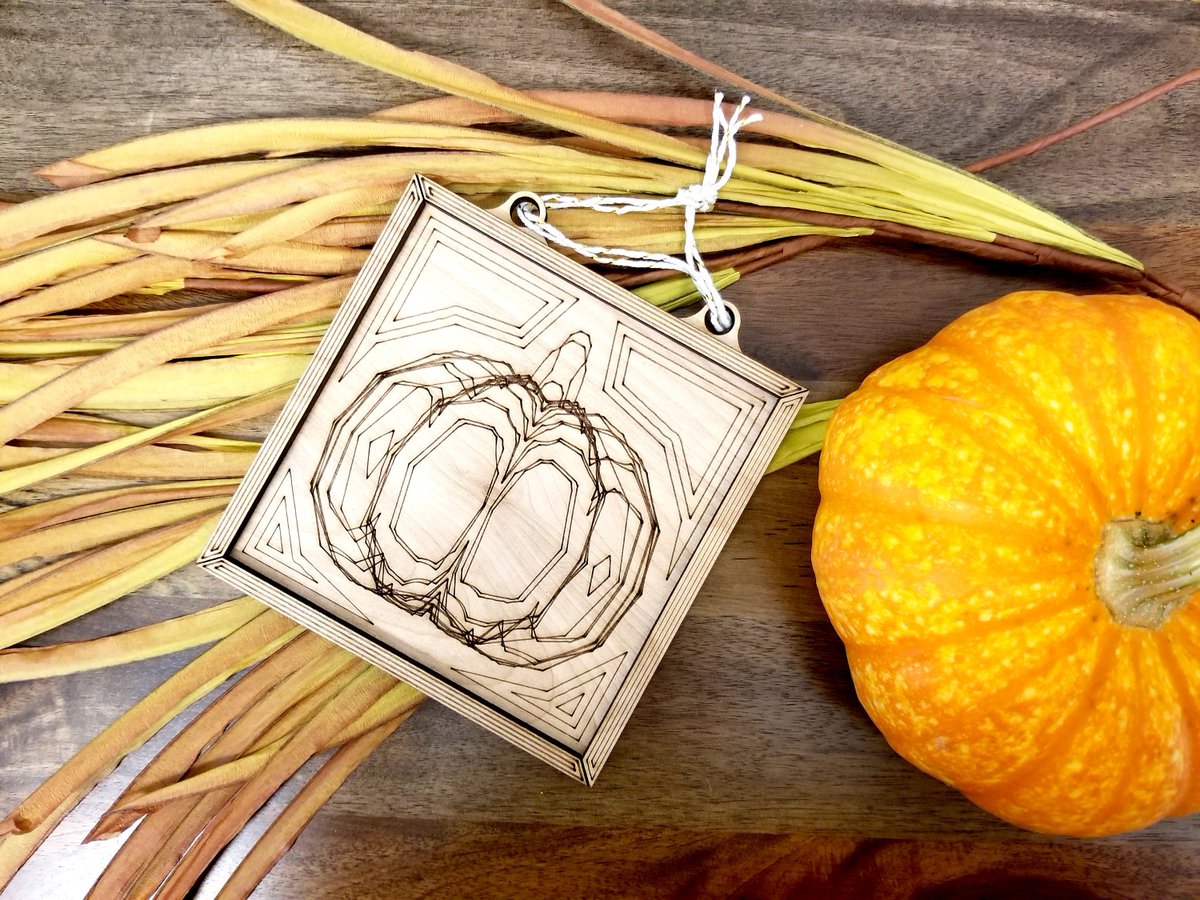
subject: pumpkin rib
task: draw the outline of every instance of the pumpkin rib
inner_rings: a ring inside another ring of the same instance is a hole
[[[1197,782],[1194,764],[1196,757],[1196,731],[1200,726],[1200,703],[1187,687],[1187,680],[1170,641],[1162,632],[1154,633],[1153,638],[1163,665],[1169,675],[1176,692],[1184,719],[1189,727],[1185,747],[1184,781],[1181,787],[1178,801],[1171,810],[1170,815],[1183,815],[1194,811],[1197,805],[1191,794]]]
[[[971,638],[990,639],[1000,632],[1028,627],[1040,621],[1069,611],[1074,607],[1084,607],[1086,599],[1094,599],[1084,588],[1059,605],[1051,607],[1043,599],[1009,618],[998,618],[986,623],[972,625]],[[867,642],[844,636],[839,631],[839,636],[848,647],[852,646],[858,650],[871,649],[873,658],[886,661],[925,652],[929,646],[945,644],[955,635],[942,633],[922,637],[910,636],[895,638],[884,636],[880,640],[887,640],[887,645]],[[1080,631],[1092,622],[1084,618],[1080,624]]]
[[[1062,372],[1072,392],[1072,398],[1088,418],[1098,439],[1098,451],[1103,460],[1100,469],[1107,477],[1100,490],[1107,500],[1106,519],[1133,511],[1124,509],[1120,503],[1115,503],[1114,489],[1124,489],[1128,495],[1128,489],[1121,479],[1121,442],[1110,419],[1103,414],[1096,402],[1086,402],[1089,393],[1081,387],[1082,362],[1076,355],[1066,354],[1061,357]],[[1107,336],[1116,354],[1116,342],[1112,327],[1110,310],[1100,309],[1104,302],[1100,298],[1114,295],[1094,295],[1082,296],[1049,294],[1058,301],[1074,307],[1073,315],[1080,319],[1073,323],[1076,331],[1093,329]],[[1029,293],[1045,298],[1049,292],[1038,291]],[[1019,307],[1022,299],[1019,293],[1014,305]],[[1040,335],[1031,334],[1031,338],[1038,339]],[[1029,322],[1037,321],[1030,317]],[[1127,496],[1120,499],[1128,501]]]
[[[1005,776],[1001,768],[986,777],[974,778],[943,757],[943,748],[936,744],[936,736],[954,735],[970,744],[971,723],[979,718],[980,710],[991,710],[1002,716],[1022,691],[1063,662],[1062,654],[1055,654],[1049,643],[1039,649],[1039,662],[1026,670],[1027,678],[1015,674],[988,693],[978,684],[973,684],[971,693],[960,708],[949,714],[941,704],[936,706],[939,722],[934,729],[927,727],[916,733],[889,724],[888,711],[898,696],[903,696],[908,704],[914,697],[925,701],[919,707],[930,707],[932,701],[923,696],[918,685],[916,695],[905,688],[898,694],[891,690],[880,690],[879,685],[885,682],[893,686],[912,685],[902,669],[888,665],[886,660],[876,664],[873,653],[849,654],[855,685],[859,688],[860,674],[867,679],[865,686],[875,688],[860,695],[864,706],[898,753],[932,775],[966,793],[993,788]],[[1077,639],[1078,634],[1093,624],[1091,620],[1072,617],[1076,620],[1059,639],[1064,642]],[[940,683],[954,682],[954,670],[934,664],[930,667],[931,677]],[[1029,745],[1012,765],[1025,767],[1039,748]],[[1082,662],[1091,669],[1099,664],[1101,653],[1093,650]],[[1070,710],[1064,710],[1061,716],[1048,726],[1054,729],[1064,724]],[[918,667],[921,660],[913,660]]]
[[[1026,685],[1017,679],[1013,679],[998,686],[994,693],[978,694],[974,697],[975,703],[965,711],[949,719],[950,722],[957,723],[973,717],[977,708],[984,704],[994,707],[1001,706],[1014,695],[1024,690]],[[1034,667],[1025,670],[1023,674],[1032,679],[1043,674],[1058,662],[1058,658],[1052,655],[1047,655],[1046,659]],[[1083,619],[1061,639],[1065,642],[1069,642],[1077,637],[1093,623],[1089,620]],[[1000,629],[992,629],[990,633],[977,642],[973,640],[968,643],[985,643]],[[877,648],[867,646],[871,651],[872,662],[878,662],[880,655]],[[884,665],[888,663],[890,648],[882,653]],[[907,662],[914,663],[920,662],[918,657]],[[892,670],[898,669],[900,665],[892,665]],[[947,643],[943,640],[936,643]]]
[[[1123,456],[1128,458],[1131,483],[1127,486],[1136,506],[1148,502],[1151,493],[1147,481],[1147,448],[1152,438],[1148,427],[1145,406],[1155,394],[1147,374],[1154,362],[1146,356],[1142,342],[1135,340],[1132,331],[1133,325],[1123,309],[1122,314],[1108,315],[1107,320],[1117,345],[1119,354],[1128,364],[1121,368],[1130,385],[1130,395],[1143,401],[1131,404],[1131,414],[1133,418],[1132,434],[1127,436],[1127,441],[1120,444]]]
[[[1200,624],[1200,593],[1192,597],[1185,605],[1175,611],[1164,627],[1157,633],[1168,638],[1174,644],[1181,645],[1193,659],[1200,660]]]
[[[1107,801],[1100,803],[1090,816],[1083,820],[1075,830],[1085,834],[1091,834],[1103,830],[1099,826],[1125,805],[1128,795],[1128,790],[1139,772],[1141,760],[1135,746],[1128,752],[1121,770],[1113,786]],[[1135,702],[1126,704],[1130,711],[1125,731],[1127,734],[1140,735],[1149,723],[1148,711],[1142,703]],[[1131,652],[1134,656],[1133,666],[1139,680],[1145,663],[1143,649],[1132,640],[1138,636],[1122,634],[1122,638],[1131,641]]]
[[[1159,446],[1159,436],[1149,410],[1162,403],[1157,390],[1157,379],[1164,371],[1153,340],[1139,340],[1138,327],[1144,324],[1136,313],[1149,308],[1174,325],[1183,324],[1178,334],[1172,333],[1172,339],[1178,337],[1183,346],[1171,346],[1170,350],[1193,354],[1194,358],[1200,358],[1200,323],[1188,314],[1178,318],[1173,310],[1154,307],[1144,302],[1123,304],[1119,309],[1121,314],[1112,318],[1122,342],[1122,349],[1131,363],[1125,368],[1138,394],[1145,402],[1134,404],[1134,414],[1138,419],[1136,449],[1139,455],[1133,470],[1139,480],[1134,493],[1140,503],[1154,505],[1157,484],[1180,486],[1187,481],[1200,486],[1200,467],[1189,474],[1191,463],[1200,453],[1200,416],[1196,416],[1197,404],[1184,404],[1176,409],[1187,410],[1192,427],[1181,430],[1188,439],[1178,445]],[[1154,449],[1173,458],[1173,467],[1150,482],[1151,454]],[[1160,498],[1161,515],[1170,520],[1178,511],[1175,506],[1187,495],[1176,492]],[[1169,383],[1161,386],[1168,389],[1175,386]]]
[[[1065,460],[1081,483],[1087,486],[1093,497],[1093,506],[1101,512],[1101,517],[1107,517],[1110,502],[1104,487],[1095,477],[1092,466],[1072,443],[1063,438],[1060,430],[1050,412],[1034,402],[1032,393],[1007,371],[990,360],[975,353],[972,347],[963,343],[957,335],[951,335],[944,329],[931,340],[930,344],[976,366],[996,383],[1003,385],[1006,395],[1011,395],[1028,411],[1039,434],[1051,444]],[[1095,421],[1089,410],[1087,414],[1095,429]]]
[[[1028,552],[1018,554],[1044,565],[1049,558],[1060,572],[1049,583],[1035,571],[1008,566],[1002,579],[979,579],[952,593],[924,599],[918,605],[940,623],[922,629],[918,636],[911,628],[894,628],[894,614],[886,616],[871,629],[859,616],[855,601],[844,607],[840,601],[828,599],[838,593],[836,585],[860,583],[882,565],[894,574],[901,565],[906,571],[908,564],[887,556],[866,558],[845,554],[836,567],[825,567],[817,584],[827,598],[826,607],[841,640],[858,648],[877,647],[885,654],[894,645],[898,653],[919,652],[925,646],[968,633],[993,635],[1019,627],[1028,627],[1067,612],[1085,615],[1090,604],[1095,603],[1090,570],[1082,557],[1090,551],[1083,547],[1067,552],[1054,548],[1039,556],[1034,552],[1042,548],[1031,544]],[[947,608],[946,603],[964,607],[963,613],[969,612],[969,599],[978,597],[989,587],[1007,597],[1020,597],[1002,608],[995,608],[984,618],[960,615]],[[823,499],[822,522],[828,522],[831,517],[845,518],[846,514],[838,512],[840,497]]]
[[[953,510],[942,510],[942,518],[973,529],[991,532],[1015,544],[1014,532],[1027,536],[1029,541],[1023,539],[1018,543],[1039,549],[1043,549],[1048,525],[1021,519],[1000,520],[994,515],[985,515],[986,511],[979,509],[977,515],[959,515]],[[822,503],[828,498],[834,501],[854,502],[907,515],[921,515],[928,506],[918,499],[898,496],[891,492],[883,493],[878,492],[877,486],[865,486],[857,482],[853,487],[843,485],[836,489],[822,488]]]
[[[947,718],[944,723],[950,726],[947,730],[957,729],[960,733],[979,717],[979,710],[984,708],[999,709],[1005,708],[1025,690],[1029,682],[1046,674],[1061,660],[1052,654],[1048,654],[1045,660],[1021,673],[1024,677],[1013,677],[994,693],[987,694],[979,693],[973,697],[973,703],[956,714]],[[1077,638],[1093,624],[1089,619],[1083,619],[1062,639],[1065,644]],[[975,789],[976,783],[958,777],[954,785],[965,792]],[[1001,778],[982,785],[983,789],[990,789],[1003,783],[1006,779]],[[1056,734],[1058,728],[1066,723],[1069,713],[1054,726]],[[1098,666],[1101,655],[1097,652],[1096,659]]]
[[[976,799],[980,797],[987,798],[998,793],[1007,793],[1025,784],[1056,760],[1056,755],[1069,745],[1071,737],[1079,730],[1079,726],[1091,713],[1094,699],[1100,687],[1107,679],[1115,663],[1119,634],[1115,632],[1108,632],[1103,639],[1104,643],[1096,657],[1097,661],[1087,688],[1081,695],[1074,707],[1064,717],[1042,745],[1042,752],[1013,769],[1009,776],[993,784],[982,791],[964,791],[970,799],[987,809],[994,809],[987,800]]]
[[[1099,534],[1085,542],[1067,544],[1073,552],[1062,549],[1047,551],[1047,538],[1059,535],[1054,524],[1023,519],[1000,520],[995,514],[985,517],[972,514],[979,508],[974,506],[969,509],[940,509],[938,519],[971,529],[976,532],[991,534],[1013,548],[1034,550],[1040,553],[1054,552],[1063,563],[1076,562],[1075,556],[1086,551],[1089,561],[1099,545]],[[917,517],[927,515],[928,505],[918,498],[900,496],[873,482],[869,483],[841,484],[836,488],[825,487],[822,491],[821,504],[832,505],[866,506],[878,511]]]
[[[963,400],[926,388],[911,388],[880,384],[871,386],[876,393],[888,394],[916,401],[927,400],[938,405],[947,415],[941,417],[959,424],[962,431],[968,431],[980,445],[991,450],[1005,461],[1008,468],[1020,471],[1022,460],[1009,449],[1005,445],[994,429],[979,430],[978,424],[962,413],[960,406]],[[1064,498],[1056,486],[1041,479],[1028,478],[1027,482],[1037,480],[1039,496],[1050,505],[1060,508],[1068,522],[1073,518],[1084,519],[1079,510]],[[1097,520],[1101,520],[1106,512],[1094,497],[1096,508],[1092,510]],[[990,410],[982,409],[978,411],[990,416]],[[1093,523],[1080,521],[1079,526]]]
[[[1186,530],[1179,525],[1186,519],[1188,528],[1197,526],[1200,522],[1200,428],[1198,428],[1193,442],[1199,445],[1190,453],[1184,452],[1180,454],[1184,461],[1177,479],[1178,486],[1173,494],[1164,499],[1164,506],[1172,511],[1173,526],[1179,531]]]
[[[1124,477],[1125,468],[1122,464],[1126,446],[1132,447],[1135,441],[1133,437],[1123,441],[1115,423],[1102,413],[1095,402],[1082,404],[1101,437],[1099,448],[1105,459],[1104,470],[1109,477],[1109,508],[1107,518],[1127,515],[1136,509],[1136,495]],[[1100,323],[1101,331],[1108,335],[1116,354],[1126,359],[1120,351],[1120,341],[1113,323],[1112,310],[1101,313]],[[1070,365],[1068,371],[1072,385],[1077,383],[1077,367],[1082,364],[1076,358],[1066,357],[1065,361]],[[1128,373],[1129,366],[1116,368],[1125,379],[1124,393],[1130,397],[1134,388]],[[1128,406],[1135,411],[1139,404],[1135,401]],[[1117,393],[1117,387],[1113,384],[1113,393]]]

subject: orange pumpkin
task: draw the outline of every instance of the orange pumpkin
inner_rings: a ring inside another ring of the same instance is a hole
[[[830,423],[820,467],[821,502],[815,525],[813,561],[822,600],[847,650],[858,696],[896,752],[1005,820],[1038,831],[1086,836],[1123,832],[1200,809],[1200,412],[1200,321],[1179,310],[1145,297],[1025,292],[1005,297],[962,316],[923,347],[882,367],[839,407]]]

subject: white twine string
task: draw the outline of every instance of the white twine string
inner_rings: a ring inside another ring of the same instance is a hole
[[[556,194],[540,195],[545,207],[554,209],[583,208],[622,215],[626,213],[680,207],[684,210],[684,258],[661,253],[580,244],[540,217],[531,204],[516,204],[514,208],[522,224],[529,230],[545,239],[600,263],[635,268],[675,270],[687,275],[692,279],[708,310],[714,330],[723,334],[733,326],[733,318],[699,252],[695,235],[696,213],[711,211],[715,205],[719,192],[728,183],[736,163],[736,134],[744,126],[761,120],[761,115],[741,116],[751,99],[745,95],[727,119],[722,109],[723,93],[717,92],[714,98],[710,148],[701,182],[681,188],[673,197],[657,198],[600,196],[584,197]]]

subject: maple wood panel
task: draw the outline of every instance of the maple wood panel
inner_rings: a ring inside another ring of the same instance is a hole
[[[419,176],[412,180],[199,560],[211,572],[586,784],[592,784],[803,400],[806,391],[694,325],[656,309],[496,216]]]
[[[429,704],[412,717],[337,794],[259,891],[263,898],[461,896],[490,888],[496,896],[570,891],[599,896],[775,895],[925,897],[993,894],[1032,897],[1193,897],[1200,894],[1200,820],[1176,820],[1115,841],[1054,840],[1013,830],[895,757],[856,703],[841,647],[821,610],[807,561],[817,466],[808,462],[767,478],[755,494],[595,787],[587,790],[445,709]],[[654,0],[615,4],[685,45],[814,106],[960,164],[1022,142],[1200,64],[1200,6],[1178,2],[1005,0],[707,2]],[[249,116],[361,112],[423,96],[420,90],[298,44],[220,3],[42,1],[0,4],[0,190],[33,191],[29,170],[54,159],[152,130]],[[745,314],[741,345],[758,359],[813,389],[813,400],[843,394],[876,365],[917,345],[959,313],[1008,290],[1036,287],[1098,288],[1091,280],[844,241],[747,279],[727,292]],[[992,174],[995,180],[1063,214],[1178,281],[1200,287],[1200,85],[1193,85],[1107,126]],[[341,0],[313,4],[389,40],[445,55],[519,86],[649,90],[707,96],[710,84],[542,0],[410,4]],[[181,662],[178,656],[113,671],[0,688],[0,802],[8,807]],[[114,850],[109,843],[77,846],[97,814],[115,797],[120,783],[103,786],[59,830],[13,886],[11,896],[78,897]],[[139,624],[225,597],[205,573],[189,570],[51,636],[66,639]],[[127,780],[165,735],[118,770]],[[217,866],[216,883],[248,845],[243,841]]]

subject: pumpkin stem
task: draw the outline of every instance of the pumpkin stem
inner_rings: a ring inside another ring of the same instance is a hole
[[[574,401],[584,378],[587,356],[591,348],[591,340],[585,332],[575,332],[559,347],[548,355],[538,367],[533,376],[534,382],[538,384],[544,396],[551,402]]]
[[[1177,535],[1167,523],[1136,517],[1112,521],[1105,527],[1095,562],[1096,593],[1118,624],[1154,630],[1162,627],[1174,612],[1200,589],[1200,526]]]

